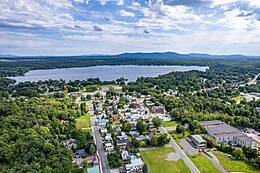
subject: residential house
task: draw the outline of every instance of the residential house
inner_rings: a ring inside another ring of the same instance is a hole
[[[153,112],[156,113],[163,114],[165,112],[165,108],[162,106],[153,106],[152,109]]]
[[[86,159],[89,164],[93,164],[94,166],[98,166],[99,161],[97,156],[88,156],[90,157],[86,157]]]
[[[158,117],[163,121],[171,121],[171,116],[170,115],[166,115],[164,114]]]
[[[130,148],[130,144],[128,140],[129,139],[123,139],[121,140],[117,140],[117,146],[121,147],[120,148],[120,150],[125,150],[127,146],[129,148]]]
[[[106,127],[101,127],[100,130],[101,134],[107,134],[107,132],[108,132]]]
[[[154,105],[154,103],[150,102],[146,102],[146,106],[150,109],[152,109],[152,108]]]
[[[105,120],[107,119],[99,119],[98,122],[98,126],[106,126],[107,121]]]
[[[131,158],[129,154],[128,155],[128,151],[121,151],[121,156],[124,163],[131,163]]]
[[[63,144],[66,148],[72,148],[76,149],[77,147],[76,139],[74,139],[70,138],[70,139],[64,141]]]
[[[143,165],[144,165],[143,161],[139,158],[135,159],[130,161],[132,162],[130,164],[126,164],[125,166],[126,168],[126,172],[129,173],[142,173]]]
[[[108,151],[114,151],[114,146],[110,143],[105,143],[105,149]]]
[[[109,133],[105,136],[105,140],[110,141],[112,141],[112,137],[111,133]]]
[[[86,153],[84,149],[80,149],[82,150],[76,150],[76,152],[74,154],[74,158],[82,158],[86,157]]]
[[[115,126],[114,129],[116,133],[120,133],[121,131],[121,127],[119,126]]]

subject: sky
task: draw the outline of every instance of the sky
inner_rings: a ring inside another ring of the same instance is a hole
[[[0,54],[29,55],[80,55],[103,54],[117,54],[127,52],[160,52],[171,51],[181,53],[237,54],[252,55],[260,55],[260,0],[0,0]]]

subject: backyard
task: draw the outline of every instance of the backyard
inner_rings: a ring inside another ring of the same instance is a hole
[[[91,126],[90,118],[90,114],[88,112],[87,114],[76,119],[76,128],[79,129],[89,129]]]
[[[259,173],[260,171],[253,167],[249,165],[242,161],[237,160],[233,160],[229,158],[226,154],[218,151],[213,151],[214,155],[218,158],[222,166],[228,170],[230,172],[236,172],[253,173]]]
[[[142,151],[140,152],[142,156],[142,157],[147,165],[150,173],[173,173],[171,172],[178,173],[190,173],[190,171],[188,167],[186,165],[183,160],[179,159],[178,156],[173,148],[161,148],[159,149],[148,150]]]

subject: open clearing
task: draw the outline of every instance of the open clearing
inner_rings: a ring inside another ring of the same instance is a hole
[[[218,170],[212,163],[212,162],[205,157],[201,155],[197,154],[193,154],[195,155],[190,155],[188,156],[190,159],[199,170],[202,173],[220,173],[222,172]]]
[[[218,151],[212,151],[219,160],[222,166],[228,170],[230,172],[236,172],[253,173],[260,173],[260,170],[258,170],[255,168],[249,165],[242,161],[234,160],[232,160],[227,156],[223,153]]]
[[[79,129],[87,129],[91,127],[90,116],[90,114],[88,113],[84,116],[82,116],[76,119],[76,128]]]
[[[178,122],[174,121],[166,121],[168,122],[164,121],[162,123],[163,128],[164,127],[169,127],[174,126],[178,126]]]
[[[177,153],[175,155],[175,150],[172,148],[159,148],[161,149],[156,149],[150,150],[140,151],[141,155],[148,167],[150,173],[190,173],[190,171],[188,167],[186,165],[183,160],[179,159]]]

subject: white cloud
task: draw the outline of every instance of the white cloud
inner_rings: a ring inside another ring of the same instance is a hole
[[[117,4],[117,5],[121,6],[124,5],[124,0],[119,0]]]
[[[105,5],[106,4],[108,0],[99,0],[101,5]]]
[[[126,11],[123,9],[119,11],[120,15],[126,17],[135,17],[135,14],[131,12]]]
[[[249,0],[249,4],[254,7],[260,7],[260,0]]]

